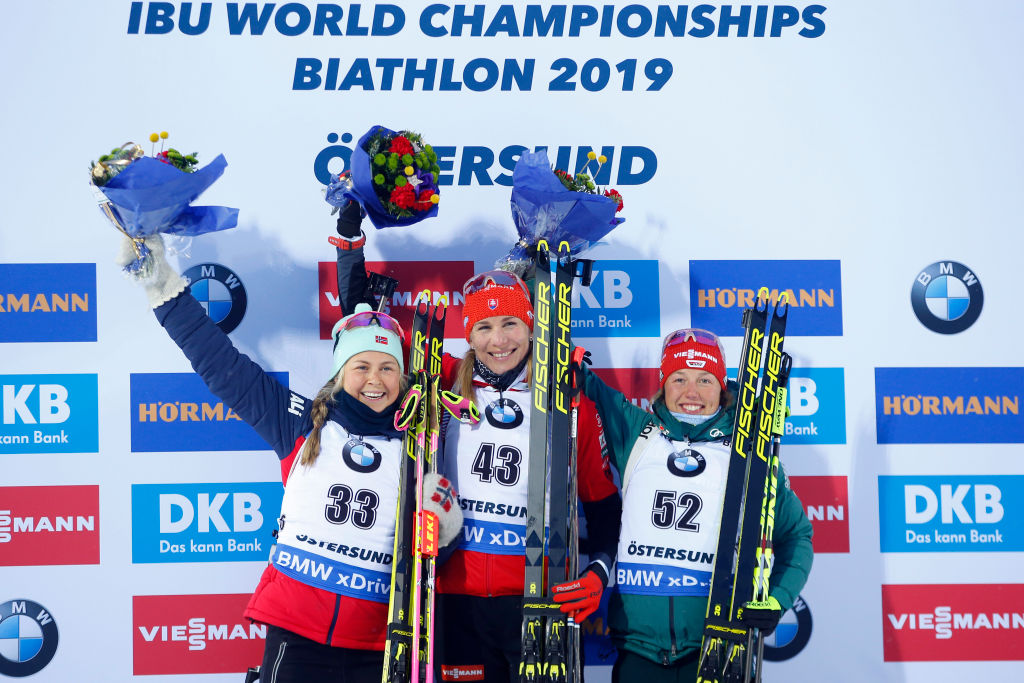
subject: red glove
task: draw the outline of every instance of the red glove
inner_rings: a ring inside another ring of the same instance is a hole
[[[562,612],[572,615],[576,623],[581,623],[589,616],[598,609],[604,587],[604,582],[599,574],[593,570],[589,569],[576,580],[559,584],[552,587],[553,600],[557,603],[561,603],[560,608]]]

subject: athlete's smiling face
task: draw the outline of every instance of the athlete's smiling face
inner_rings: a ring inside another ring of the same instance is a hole
[[[400,392],[401,376],[399,365],[393,356],[379,351],[364,351],[353,356],[347,361],[339,375],[343,391],[378,412],[382,412],[398,398]]]
[[[479,360],[496,374],[502,374],[516,367],[526,356],[530,348],[530,329],[520,318],[512,316],[493,316],[478,321],[471,330],[469,342]]]
[[[701,370],[685,368],[674,372],[669,376],[664,385],[666,405],[674,412],[695,415],[712,415],[720,406],[722,388],[717,378],[711,373]]]

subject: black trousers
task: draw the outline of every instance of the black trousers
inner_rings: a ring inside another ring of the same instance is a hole
[[[279,627],[268,625],[266,643],[260,673],[260,683],[380,683],[384,660],[382,651],[363,650],[334,647],[316,642]]]
[[[437,606],[435,664],[439,680],[481,680],[490,683],[510,683],[517,680],[521,648],[522,596],[481,597],[451,594],[437,594],[436,599]]]
[[[696,653],[691,657],[686,658],[670,666],[665,666],[651,661],[641,656],[619,648],[612,672],[612,683],[694,683],[697,677],[698,659]]]
[[[518,683],[521,652],[522,614],[522,596],[481,597],[451,594],[437,594],[437,607],[435,661],[435,681],[485,681],[489,683]]]

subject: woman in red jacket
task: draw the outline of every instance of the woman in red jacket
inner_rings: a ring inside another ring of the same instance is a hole
[[[456,550],[439,569],[437,627],[442,680],[483,680],[496,682],[518,680],[525,564],[524,543],[526,523],[531,341],[533,312],[528,289],[519,277],[504,271],[491,271],[474,276],[465,285],[464,322],[469,351],[462,359],[445,353],[443,366],[444,384],[475,401],[483,418],[473,426],[450,419],[444,432],[445,441],[440,469],[460,493],[459,499],[465,522]],[[597,608],[615,557],[621,502],[602,448],[599,424],[593,403],[584,400],[578,417],[578,488],[587,522],[590,565],[558,591],[563,610],[581,621]],[[360,300],[366,279],[358,207],[350,204],[339,217],[337,245],[339,296],[345,307]]]
[[[268,565],[245,611],[245,617],[268,625],[260,680],[264,683],[379,683],[381,675],[389,593],[403,435],[394,428],[394,415],[405,393],[401,326],[388,316],[363,306],[334,326],[333,366],[327,381],[312,400],[284,386],[246,356],[239,353],[187,289],[187,282],[167,265],[159,236],[145,240],[155,264],[153,276],[142,281],[156,317],[210,389],[270,444],[280,460],[285,487],[276,541]],[[454,539],[461,528],[461,516],[455,507],[449,512],[427,501],[427,505],[440,517],[442,545]],[[129,245],[121,259],[125,264],[135,258]]]

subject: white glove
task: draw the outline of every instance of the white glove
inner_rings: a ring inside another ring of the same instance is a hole
[[[158,233],[144,239],[144,244],[152,252],[146,257],[148,264],[144,274],[131,273],[130,277],[143,285],[151,308],[157,308],[185,290],[188,282],[170,266],[165,257],[165,250],[162,238]],[[115,261],[122,268],[135,260],[137,256],[131,239],[125,237],[122,242],[120,252]]]
[[[439,518],[439,547],[445,547],[460,535],[463,525],[463,516],[456,493],[450,481],[436,473],[427,473],[423,479],[423,508],[432,512]]]

